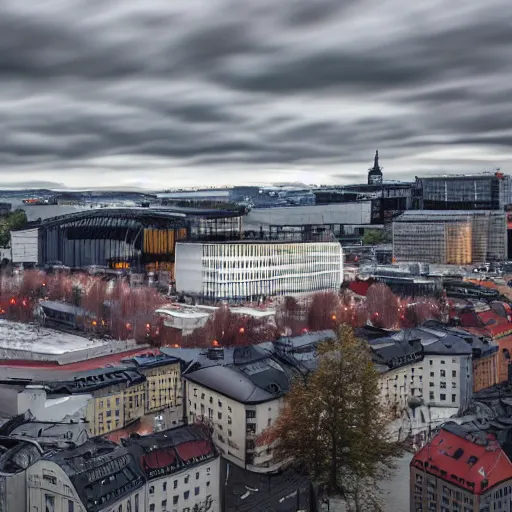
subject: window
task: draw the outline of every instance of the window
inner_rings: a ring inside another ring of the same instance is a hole
[[[120,404],[120,398],[116,398],[116,406],[119,406]]]
[[[441,383],[440,381],[440,388],[442,389],[446,389],[446,382],[442,381]]]
[[[442,377],[446,377],[446,371],[444,370],[440,370],[440,376]]]
[[[433,362],[431,359],[429,362],[430,366],[434,365],[433,364]]]
[[[454,382],[452,382],[452,388],[455,389],[456,387],[456,383]]]
[[[441,401],[445,401],[446,399],[446,394],[440,394],[440,399]]]
[[[218,412],[218,419],[221,420],[222,418],[222,413],[220,412]]]
[[[55,496],[47,494],[45,494],[45,512],[55,512]]]
[[[452,394],[452,403],[455,403],[456,401],[456,394]]]
[[[452,377],[454,377],[454,379],[457,375],[457,374],[456,370],[452,370]]]
[[[210,396],[209,401],[211,405],[213,402],[213,397]]]
[[[178,504],[179,496],[173,496],[173,505],[177,505]]]
[[[184,479],[184,483],[187,484],[188,484],[189,480],[189,475],[187,475]]]
[[[229,405],[228,407],[228,412],[231,413],[232,411],[232,409]]]
[[[189,497],[190,492],[189,491],[185,491],[184,494],[184,498],[186,501]]]
[[[43,471],[43,480],[55,485],[57,484],[57,480],[55,476],[47,474],[46,475]]]
[[[432,390],[429,395],[430,400],[434,400],[434,393]]]
[[[154,512],[155,510],[155,505],[153,502],[151,505],[150,503],[149,510],[150,512]]]
[[[204,401],[205,395],[203,392],[201,395],[201,399],[203,399]]]
[[[162,510],[164,512],[166,511],[167,505],[167,500],[162,500],[161,504]]]
[[[163,482],[163,492],[166,492],[167,486],[167,482]]]
[[[150,486],[149,490],[149,494],[152,494],[150,495],[154,494],[154,486]]]
[[[120,506],[119,504],[118,511],[119,512],[123,512],[123,508],[122,503]]]
[[[173,484],[173,488],[176,489],[178,485],[178,481],[176,480],[174,480]]]
[[[434,387],[435,385],[436,384],[432,381],[429,382],[429,387]]]
[[[200,487],[195,487],[194,491],[195,495],[195,496],[199,495],[200,489]]]
[[[138,492],[135,496],[135,512],[139,512],[139,495]]]
[[[219,399],[218,401],[218,407],[221,408],[222,407],[222,403]]]
[[[198,472],[196,472],[196,480],[200,479],[199,478],[200,473]]]
[[[443,365],[446,363],[444,362],[446,361],[442,360],[439,362]]]
[[[132,511],[131,502],[131,497],[127,502],[127,512],[131,512]]]
[[[273,419],[269,418],[268,419],[267,425],[270,426],[271,426],[272,420]]]
[[[230,430],[228,430],[228,436],[231,437],[232,435],[232,431]]]
[[[70,500],[68,500],[68,512],[74,512],[74,502]]]
[[[435,375],[435,373],[434,372],[430,372],[430,377],[434,377]]]

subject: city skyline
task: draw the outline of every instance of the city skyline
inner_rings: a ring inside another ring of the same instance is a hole
[[[458,2],[349,1],[321,0],[313,3],[291,0],[280,5],[266,0],[248,3],[231,0],[203,0],[94,3],[76,0],[27,5],[11,0],[0,5],[1,92],[0,186],[61,188],[138,187],[152,190],[179,187],[290,182],[341,184],[364,182],[378,148],[386,180],[413,180],[415,175],[480,172],[500,168],[506,173],[512,168],[511,133],[509,125],[508,80],[512,70],[508,53],[512,43],[511,20],[502,14],[508,9],[505,0]]]

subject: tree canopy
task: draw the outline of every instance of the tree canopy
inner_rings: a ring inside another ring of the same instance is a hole
[[[27,221],[27,217],[25,212],[20,209],[16,210],[0,217],[0,247],[5,247],[9,245],[10,241],[10,232],[15,229],[21,229],[26,225]]]
[[[294,464],[307,469],[316,484],[329,495],[338,494],[344,496],[352,510],[369,512],[381,510],[378,495],[378,481],[386,474],[392,473],[394,457],[400,453],[400,448],[387,437],[386,428],[389,419],[388,412],[380,400],[379,377],[372,363],[369,347],[355,336],[351,326],[344,325],[339,328],[337,339],[323,342],[318,347],[318,368],[306,381],[297,380],[286,397],[282,413],[274,425],[260,438],[260,445],[276,442],[275,455],[278,460],[291,460]]]
[[[390,242],[388,233],[381,229],[368,229],[370,230],[365,230],[363,238],[363,245],[376,245]]]

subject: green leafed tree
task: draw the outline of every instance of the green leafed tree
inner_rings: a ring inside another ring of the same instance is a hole
[[[273,427],[263,434],[259,444],[276,443],[275,454],[278,459],[291,462],[307,470],[315,483],[329,495],[341,495],[346,499],[349,510],[356,512],[376,512],[381,510],[378,482],[384,477],[390,477],[394,469],[393,459],[400,454],[400,448],[388,438],[386,426],[389,421],[389,414],[380,400],[379,377],[372,363],[369,347],[355,336],[351,327],[344,325],[339,330],[337,339],[321,343],[318,348],[318,368],[306,381],[300,380],[296,381],[287,395],[282,413]]]
[[[21,229],[27,224],[27,217],[25,211],[18,209],[0,217],[0,247],[7,247],[10,243],[10,233],[12,230]]]
[[[391,240],[388,234],[385,230],[377,229],[372,229],[368,230],[365,230],[363,238],[363,245],[375,245],[387,243]]]

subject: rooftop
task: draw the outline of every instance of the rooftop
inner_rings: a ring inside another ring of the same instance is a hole
[[[64,354],[68,352],[78,351],[101,345],[107,345],[107,341],[96,339],[90,339],[85,337],[64,333],[34,324],[29,324],[13,322],[5,319],[0,319],[0,356],[5,355],[2,353],[6,350],[26,351],[43,354],[54,355]]]
[[[123,441],[121,445],[99,438],[92,439],[78,447],[49,453],[43,456],[46,460],[54,462],[62,468],[69,477],[87,510],[95,512],[107,508],[123,496],[128,495],[140,487],[148,480],[178,471],[216,457],[217,453],[211,439],[204,429],[198,425],[189,425],[142,437],[136,436]]]
[[[461,424],[450,421],[442,426],[431,442],[422,448],[412,460],[411,465],[479,495],[484,493],[491,488],[512,477],[512,464],[510,460],[512,453],[512,431],[510,427],[502,428],[498,425],[486,429],[476,421]]]
[[[78,372],[93,370],[104,367],[112,367],[120,365],[121,361],[134,360],[139,356],[146,354],[157,354],[161,353],[156,349],[142,349],[129,350],[99,357],[95,357],[82,361],[65,364],[61,364],[57,361],[25,360],[0,360],[0,367],[21,368],[28,368]]]

